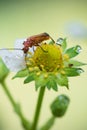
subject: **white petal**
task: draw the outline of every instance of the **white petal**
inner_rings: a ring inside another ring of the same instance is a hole
[[[24,47],[23,42],[27,40],[25,39],[17,39],[15,42],[15,43],[14,47],[17,48],[23,49],[22,48]]]
[[[21,55],[18,54],[18,56],[15,50],[12,52],[11,52],[7,50],[0,50],[0,55],[4,62],[8,68],[9,69],[12,71],[16,71],[16,72],[20,70],[25,68],[26,67],[25,58],[25,57],[22,51],[21,50],[22,54],[20,52]]]
[[[22,50],[24,46],[23,43],[23,42],[27,40],[25,39],[17,39],[15,43],[14,51],[8,51],[8,49],[3,50],[5,49],[0,50],[0,56],[3,60],[6,65],[7,65],[8,69],[10,69],[12,71],[16,71],[16,72],[25,68],[26,68],[25,55],[27,54],[24,54],[23,50]],[[30,47],[29,50],[33,55],[34,53],[34,52],[36,49],[36,47],[34,46],[32,47]],[[32,57],[30,56],[32,55],[28,54],[29,57]],[[20,50],[16,50],[16,48],[18,49]]]
[[[29,49],[29,53],[30,51],[33,55],[35,50],[36,50],[36,46],[31,47]]]

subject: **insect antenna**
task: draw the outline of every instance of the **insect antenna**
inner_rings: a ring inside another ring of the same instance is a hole
[[[55,42],[51,36],[50,39],[51,39],[54,44]]]
[[[20,48],[3,48],[1,49],[0,50],[23,50]]]

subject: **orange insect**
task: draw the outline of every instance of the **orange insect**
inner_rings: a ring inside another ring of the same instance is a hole
[[[8,48],[0,49],[0,58],[1,56],[3,60],[9,69],[14,71],[18,71],[25,68],[26,66],[26,60],[25,60],[27,56],[27,53],[30,48],[33,48],[34,50],[34,46],[38,46],[43,50],[41,51],[48,52],[44,50],[40,45],[41,45],[43,41],[48,40],[50,40],[51,39],[54,44],[55,42],[50,36],[48,33],[43,33],[36,35],[28,37],[30,38],[24,39],[20,39],[19,42],[16,42],[15,47],[16,48]],[[11,52],[7,50],[15,50]],[[14,51],[16,50],[20,50],[23,52],[18,51]],[[32,51],[32,50],[33,49],[29,50]]]
[[[23,50],[23,51],[26,55],[30,47],[39,46],[40,46],[41,49],[46,52],[40,45],[41,43],[42,42],[46,40],[47,40],[51,39],[54,44],[55,42],[48,33],[45,32],[40,34],[32,36],[31,36],[24,41],[23,42],[22,44],[25,46],[21,49],[22,48],[14,48],[0,49],[1,50],[8,50],[6,49],[13,50]]]
[[[40,43],[42,42],[46,40],[47,40],[51,39],[54,43],[55,42],[50,36],[48,33],[40,33],[42,34],[35,35],[28,38],[26,39],[28,40],[24,41],[23,46],[24,44],[24,48],[22,50],[25,52],[23,53],[27,53],[29,49],[29,47],[36,46],[40,46],[41,48]],[[43,50],[42,47],[41,49]]]

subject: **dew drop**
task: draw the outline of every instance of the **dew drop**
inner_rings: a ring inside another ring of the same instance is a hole
[[[79,54],[82,50],[82,49],[78,44],[75,48],[75,51]]]
[[[80,68],[77,70],[79,74],[84,72],[84,70]]]
[[[62,45],[62,44],[64,40],[63,38],[59,38],[58,40],[57,38],[56,44],[61,45]]]

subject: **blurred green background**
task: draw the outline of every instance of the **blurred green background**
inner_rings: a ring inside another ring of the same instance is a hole
[[[37,34],[44,32],[46,32],[50,34],[54,39],[55,40],[59,37],[67,37],[68,47],[73,46],[76,44],[80,44],[83,49],[82,53],[76,58],[79,60],[87,63],[87,37],[83,38],[79,37],[77,38],[70,35],[69,31],[67,31],[67,27],[68,23],[76,22],[81,23],[87,28],[87,1],[85,0],[72,0],[74,1],[68,0],[67,1],[61,0],[0,0],[0,48],[5,47],[13,47],[14,43],[17,38],[25,38],[32,35]],[[82,68],[86,71],[80,77],[70,78],[69,77],[69,81],[70,89],[68,90],[65,88],[59,88],[59,92],[49,91],[47,89],[45,96],[43,104],[43,106],[40,118],[40,125],[48,119],[51,114],[49,109],[49,105],[58,94],[64,93],[68,95],[70,97],[71,101],[69,108],[66,114],[63,118],[57,119],[54,126],[53,125],[52,130],[87,130],[87,67],[85,66]],[[14,74],[15,73],[11,73],[8,77],[6,82],[9,86],[9,88],[15,99],[16,100],[21,103],[22,108],[24,113],[28,119],[32,120],[35,108],[38,92],[35,91],[34,87],[34,83],[32,83],[28,85],[23,85],[23,80],[19,79],[11,80],[11,79]],[[1,86],[0,87],[0,130],[24,130],[22,129],[20,121],[18,117],[13,110],[13,109],[10,103]]]

